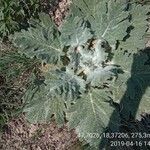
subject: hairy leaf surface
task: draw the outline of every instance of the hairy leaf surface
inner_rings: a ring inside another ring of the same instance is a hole
[[[60,30],[61,30],[62,35],[61,37],[67,47],[68,46],[75,47],[79,45],[85,44],[88,40],[92,38],[93,35],[91,33],[90,28],[88,28],[86,23],[82,18],[73,16],[70,15],[65,21],[62,26]]]
[[[56,63],[60,60],[60,56],[63,54],[62,49],[63,49],[63,45],[62,45],[58,29],[57,29],[52,21],[49,17],[49,16],[45,14],[41,14],[40,17],[41,22],[34,22],[34,27],[29,28],[28,31],[22,30],[22,32],[20,33],[15,33],[15,35],[13,37],[13,43],[20,48],[21,52],[26,54],[27,56],[32,57],[36,56],[41,59],[46,61],[47,62],[52,63]]]
[[[67,53],[70,60],[70,62],[68,65],[68,67],[74,70],[76,74],[84,74],[86,77],[86,84],[91,84],[89,85],[99,87],[102,86],[105,82],[105,84],[112,80],[112,78],[116,76],[117,67],[112,64],[110,64],[112,60],[108,60],[108,58],[111,53],[111,51],[109,52],[107,52],[109,49],[110,48],[107,42],[99,39],[93,41],[93,47],[89,48],[88,46],[84,47],[82,45],[77,47],[76,49],[69,49],[68,53]],[[104,47],[101,46],[103,43]],[[110,62],[108,63],[107,65],[107,62]]]
[[[110,124],[112,129],[117,129],[118,124],[119,120],[119,115],[116,111],[115,113],[115,117],[111,119],[112,122],[110,123],[110,118],[113,112],[114,112],[114,108],[112,107],[108,101],[110,99],[108,98],[109,94],[104,90],[99,90],[93,89],[92,91],[82,96],[77,102],[69,111],[68,116],[69,122],[69,126],[72,128],[76,128],[76,131],[81,139],[85,139],[90,145],[97,146],[100,140],[97,138],[92,137],[91,134],[95,133],[96,134],[100,136],[104,131],[108,124]]]
[[[92,1],[86,0],[88,1],[80,0],[74,0],[73,2],[77,7],[81,9],[81,11],[85,17],[90,23],[92,28],[95,32],[95,34],[99,36],[101,38],[103,38],[108,41],[110,45],[114,45],[116,42],[116,40],[122,40],[125,35],[127,34],[126,31],[127,27],[129,26],[129,22],[127,18],[129,14],[127,13],[129,12],[124,11],[126,6],[126,2],[123,0],[116,0],[118,1],[113,0],[109,0],[95,1],[97,0]]]
[[[34,80],[34,82],[36,86],[30,88],[27,92],[25,98],[27,104],[25,108],[24,107],[24,112],[26,112],[27,119],[31,122],[37,123],[38,122],[46,122],[51,120],[51,116],[55,113],[55,118],[58,124],[62,124],[64,120],[64,112],[66,111],[65,102],[65,101],[69,101],[77,99],[81,92],[83,92],[85,87],[84,82],[79,78],[75,76],[68,73],[68,74],[62,71],[56,71],[58,72],[50,73],[47,75],[44,83],[40,83],[38,80]]]

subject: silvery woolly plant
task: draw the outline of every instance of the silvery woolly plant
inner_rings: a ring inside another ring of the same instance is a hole
[[[45,64],[46,70],[41,68],[44,79],[40,81],[33,76],[32,80],[33,82],[24,97],[25,104],[24,111],[28,120],[33,123],[44,122],[50,121],[53,114],[56,121],[61,126],[67,119],[67,123],[70,128],[75,128],[79,136],[80,140],[84,140],[92,146],[93,148],[98,149],[100,138],[91,138],[90,133],[96,133],[100,136],[108,126],[113,130],[117,130],[120,123],[120,110],[117,110],[113,104],[119,103],[127,89],[127,83],[129,78],[132,78],[131,86],[131,90],[126,97],[127,99],[132,98],[136,99],[136,93],[142,91],[142,84],[145,84],[145,78],[149,83],[148,75],[150,75],[150,65],[144,65],[148,58],[147,54],[139,51],[145,47],[145,36],[148,26],[147,18],[149,10],[149,6],[143,6],[133,1],[117,0],[72,0],[70,12],[63,22],[61,26],[57,27],[49,17],[47,14],[40,14],[39,20],[32,20],[30,28],[14,34],[11,38],[14,45],[18,47],[20,53],[22,53],[29,57],[36,57],[41,60],[41,64]],[[137,112],[137,117],[141,112],[149,110],[149,104],[146,98],[150,92],[146,91],[140,103],[140,106]],[[135,57],[135,55],[139,55],[142,61],[138,61],[133,72],[132,69]],[[131,106],[132,102],[127,105],[127,106]],[[137,87],[135,89],[135,82]]]

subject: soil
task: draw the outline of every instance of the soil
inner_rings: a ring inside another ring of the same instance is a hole
[[[49,13],[52,17],[57,25],[60,26],[64,18],[67,14],[69,10],[70,2],[71,4],[70,0],[60,0],[55,10],[55,11],[52,12],[51,10]]]
[[[51,0],[51,4],[48,0],[41,0],[42,6],[45,12],[49,14],[56,24],[58,26],[60,26],[64,18],[67,14],[69,10],[69,7],[71,3],[71,0]]]
[[[77,137],[74,131],[75,130],[69,130],[66,125],[60,128],[57,126],[55,122],[53,122],[49,124],[31,124],[26,121],[24,116],[20,116],[19,118],[15,118],[11,120],[8,124],[4,126],[4,129],[5,131],[1,138],[0,147],[1,150],[70,150],[72,146],[79,142],[78,141]]]

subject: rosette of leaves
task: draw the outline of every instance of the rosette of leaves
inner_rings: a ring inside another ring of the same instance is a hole
[[[35,123],[40,122],[45,122],[50,121],[53,114],[58,124],[63,124],[67,118],[70,128],[75,128],[81,141],[85,141],[89,143],[93,149],[98,149],[101,134],[105,131],[106,127],[108,127],[115,131],[118,129],[120,118],[120,109],[116,109],[114,104],[120,100],[122,105],[122,96],[128,88],[128,80],[133,77],[140,90],[141,81],[148,79],[149,69],[149,65],[144,66],[148,58],[147,54],[142,52],[140,53],[136,44],[140,42],[143,44],[144,40],[143,36],[146,32],[147,28],[146,15],[148,13],[149,9],[145,6],[128,2],[123,0],[104,0],[100,1],[80,0],[73,0],[70,13],[60,27],[56,27],[48,15],[41,13],[39,19],[41,20],[32,22],[32,27],[28,29],[28,31],[23,30],[13,36],[12,42],[19,47],[20,52],[30,57],[36,57],[41,59],[43,65],[51,66],[43,73],[44,79],[33,78],[33,83],[27,92],[24,98],[25,102],[25,106],[24,111],[28,120]],[[135,88],[128,92],[129,97],[133,95],[135,99],[138,92]],[[135,52],[139,56],[142,62],[138,64],[136,63],[140,61],[135,60]],[[116,91],[120,86],[119,96],[115,96]],[[133,71],[133,66],[137,66],[140,65],[139,69]],[[141,10],[140,14],[136,16],[137,8]],[[91,136],[94,133],[100,136],[96,138]],[[147,102],[143,96],[143,104]],[[143,30],[138,30],[140,26]],[[140,108],[138,112],[142,112]],[[139,23],[136,21],[140,19]],[[133,85],[132,81],[130,85]]]

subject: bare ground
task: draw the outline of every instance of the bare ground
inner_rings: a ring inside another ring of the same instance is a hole
[[[1,138],[0,147],[1,150],[70,150],[78,141],[77,137],[74,131],[75,130],[69,130],[65,124],[63,127],[59,128],[58,127],[55,122],[53,122],[49,124],[30,124],[25,120],[24,116],[20,116],[22,117],[12,119],[8,124],[4,126],[4,129],[5,131]],[[78,149],[73,149],[76,150]]]

